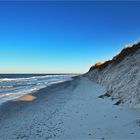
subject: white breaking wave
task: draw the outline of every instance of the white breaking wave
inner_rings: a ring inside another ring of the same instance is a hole
[[[35,76],[27,78],[0,78],[0,82],[9,81],[23,81],[34,80],[47,78],[57,77],[55,78],[59,77],[63,78],[67,77],[71,77],[73,75],[47,75],[45,76]]]
[[[1,78],[0,81],[0,104],[5,102],[11,100],[15,99],[27,94],[32,93],[48,86],[53,84],[63,82],[68,80],[72,80],[72,77],[75,75],[48,75],[44,76],[35,76],[27,78]]]

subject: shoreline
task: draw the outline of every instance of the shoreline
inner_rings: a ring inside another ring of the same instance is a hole
[[[31,98],[35,99],[35,97],[30,97],[32,96],[29,97],[28,95],[37,94],[35,93],[39,94],[37,93],[44,89],[46,89],[51,86],[56,85],[63,84],[64,82],[64,84],[70,81],[72,81],[80,77],[82,75],[78,75],[76,76],[70,77],[73,79],[64,81],[61,82],[58,82],[48,85],[47,86],[42,88],[38,90],[36,90],[30,93],[24,94],[14,99],[8,100],[2,103],[0,103],[0,106],[2,106],[10,102],[17,101],[21,99],[22,100],[23,99],[24,101],[23,96],[25,99],[27,95],[29,98]],[[27,100],[31,100],[32,99],[27,99]],[[55,74],[54,73],[54,75],[55,75]],[[61,75],[61,74],[60,73],[60,75]]]
[[[9,114],[14,113],[14,112],[19,111],[26,108],[27,107],[29,107],[31,105],[36,104],[41,100],[42,100],[45,95],[46,97],[48,93],[49,94],[50,91],[54,89],[54,91],[57,87],[59,88],[60,86],[60,88],[64,86],[68,86],[74,82],[72,81],[76,81],[78,80],[80,76],[76,76],[75,78],[74,76],[72,80],[70,80],[58,83],[53,84],[39,90],[32,93],[27,94],[20,97],[16,99],[7,101],[1,104],[0,105],[0,121],[2,120],[3,114],[4,116],[5,117],[9,117],[8,113]],[[27,99],[28,98],[26,97],[31,98],[29,99]],[[28,100],[23,101],[25,100],[24,99],[26,99]]]

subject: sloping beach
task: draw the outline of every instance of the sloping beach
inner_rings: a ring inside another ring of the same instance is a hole
[[[106,92],[104,88],[92,81],[87,78],[81,76],[75,78],[71,81],[61,83],[52,85],[46,88],[40,90],[32,94],[27,95],[22,97],[17,100],[11,101],[0,106],[0,138],[3,140],[15,139],[30,140],[61,139],[134,139],[139,139],[140,135],[140,112],[135,111],[123,106],[119,106],[113,105],[115,103],[108,98],[102,99],[97,97],[102,95]]]

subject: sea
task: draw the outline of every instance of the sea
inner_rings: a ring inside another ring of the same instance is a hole
[[[46,87],[56,83],[64,82],[65,81],[72,80],[72,77],[77,76],[74,74],[0,74],[0,104],[1,104],[10,100],[13,100],[27,94],[32,93]]]

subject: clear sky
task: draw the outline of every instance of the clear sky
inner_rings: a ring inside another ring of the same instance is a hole
[[[133,42],[138,40],[140,36],[140,2],[109,2],[104,1],[96,2],[97,1],[91,2],[92,1],[86,2],[63,2],[56,1],[58,2],[51,2],[47,1],[41,2],[2,2],[1,0],[0,5],[0,73],[72,73],[82,73],[87,72],[91,65],[98,61],[103,61],[110,58],[120,51],[125,44],[133,43]]]

